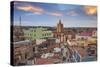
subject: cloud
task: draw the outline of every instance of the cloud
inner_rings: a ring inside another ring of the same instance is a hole
[[[48,15],[57,16],[62,16],[62,13],[58,12],[49,12],[45,10],[42,8],[35,6],[34,6],[27,4],[29,5],[24,4],[26,5],[17,6],[15,7],[19,10],[24,10],[22,11],[32,12],[32,13],[40,15],[40,14],[45,13]]]
[[[84,6],[83,9],[87,16],[88,15],[95,15],[97,12],[97,7],[95,6]]]
[[[63,16],[63,14],[59,12],[47,12],[48,15],[57,16],[57,17],[62,16]]]
[[[70,11],[69,12],[68,10],[67,15],[72,16],[77,16],[78,15],[77,12],[76,12],[73,10]]]
[[[30,5],[24,5],[22,6],[16,6],[17,9],[20,10],[31,12],[35,13],[36,14],[42,14],[44,12],[44,8],[43,10],[42,8]]]

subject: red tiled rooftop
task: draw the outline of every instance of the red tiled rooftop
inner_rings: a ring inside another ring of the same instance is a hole
[[[48,59],[44,58],[39,58],[37,59],[35,64],[53,64],[56,59],[51,59],[53,58]]]
[[[93,34],[90,32],[81,32],[80,35],[83,36],[91,36]]]

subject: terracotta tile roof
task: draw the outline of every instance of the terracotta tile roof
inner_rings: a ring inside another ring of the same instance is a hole
[[[36,64],[50,64],[54,63],[55,60],[53,59],[49,59],[39,58],[36,60]]]
[[[92,33],[90,32],[81,32],[80,35],[83,36],[92,36]]]

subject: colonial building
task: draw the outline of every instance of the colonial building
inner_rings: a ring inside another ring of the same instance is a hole
[[[23,65],[27,64],[27,61],[31,58],[33,57],[33,46],[31,41],[27,40],[23,41],[15,42],[13,43],[14,47],[13,50],[14,48],[14,54],[13,52],[14,56],[13,58],[14,60],[14,65]]]
[[[24,33],[21,27],[22,26],[14,26],[13,29],[13,41],[16,42],[20,41],[25,40]]]
[[[31,28],[28,30],[24,30],[24,35],[26,38],[26,39],[30,40],[41,39],[45,39],[51,37],[53,37],[52,31],[47,30],[47,28],[44,28],[41,27],[37,28]]]
[[[62,42],[67,42],[67,39],[71,39],[74,35],[74,33],[72,31],[68,32],[70,31],[65,31],[65,30],[61,21],[60,19],[59,21],[56,28],[56,32],[53,32],[54,36],[54,37],[58,39],[59,42],[60,40],[60,44]]]
[[[24,34],[21,24],[21,16],[19,19],[19,25],[17,26],[12,26],[13,30],[12,29],[13,41],[16,42],[25,40]]]
[[[61,33],[64,32],[63,23],[62,25],[61,21],[60,19],[57,25],[57,32]]]

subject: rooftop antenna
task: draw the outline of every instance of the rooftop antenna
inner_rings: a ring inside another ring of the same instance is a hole
[[[19,25],[21,31],[21,15],[19,18]]]
[[[20,31],[22,31],[21,22],[21,16],[19,16],[19,25]]]
[[[19,18],[19,26],[21,26],[21,15]]]

